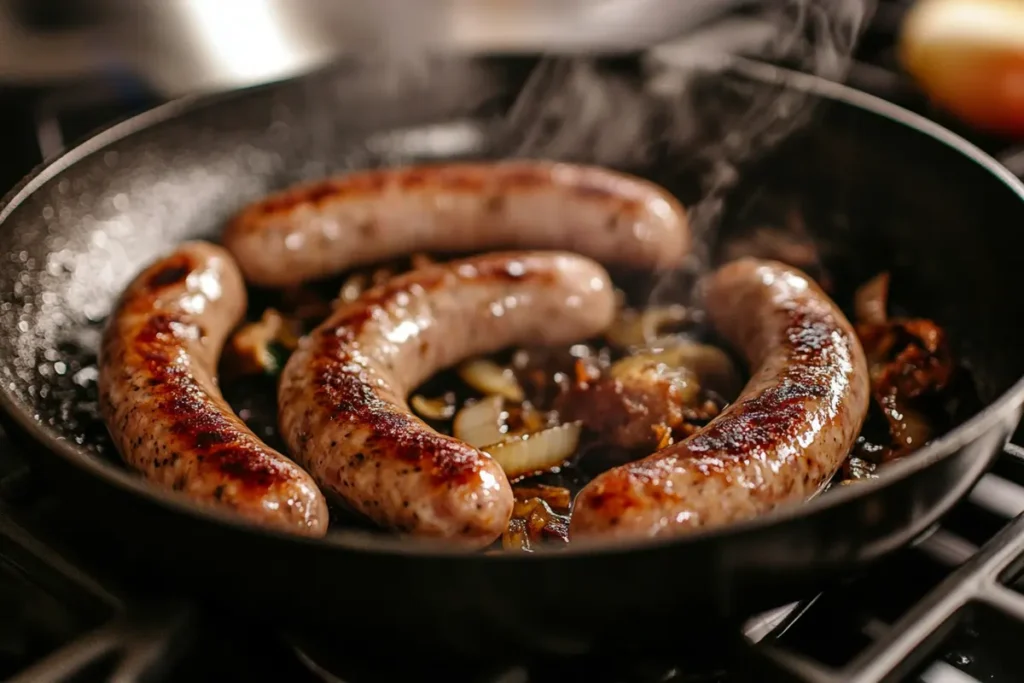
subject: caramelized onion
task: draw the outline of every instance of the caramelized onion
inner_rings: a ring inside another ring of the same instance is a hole
[[[412,397],[410,403],[415,412],[424,418],[437,421],[451,419],[455,413],[456,408],[455,403],[455,397],[452,392],[448,392],[444,396],[436,398],[429,399],[417,394]]]
[[[289,352],[293,351],[298,344],[299,334],[297,321],[284,317],[275,309],[267,308],[259,321],[242,326],[232,337],[225,356],[226,376],[236,376],[265,373],[272,374],[279,372]],[[281,350],[285,353],[276,352]]]
[[[479,358],[467,361],[459,366],[458,373],[461,379],[474,389],[486,395],[498,395],[515,402],[520,402],[524,400],[524,391],[512,371],[486,359]]]
[[[572,497],[569,489],[562,487],[539,484],[532,486],[518,486],[512,490],[517,500],[526,501],[533,499],[541,499],[554,509],[568,510],[571,504]]]
[[[636,354],[619,361],[610,368],[610,377],[620,378],[632,373],[643,372],[649,368],[662,366],[681,370],[678,378],[684,404],[695,402],[701,389],[713,391],[727,401],[733,400],[742,388],[740,376],[735,365],[726,353],[717,347],[689,342],[684,342],[659,350]]]
[[[503,538],[503,545],[507,548],[531,552],[533,544],[547,540],[568,543],[569,518],[554,512],[546,500],[539,498],[531,498],[524,500],[516,500],[514,507],[512,517]]]
[[[882,272],[858,288],[855,297],[854,309],[856,319],[859,324],[885,324],[889,318],[887,312],[890,277],[887,272]]]
[[[505,550],[516,550],[528,552],[532,551],[530,539],[528,532],[527,522],[524,518],[513,517],[510,521],[508,526],[502,537],[502,545]]]
[[[453,423],[453,433],[455,437],[475,447],[479,448],[499,442],[504,436],[503,414],[504,398],[498,395],[491,395],[468,405],[458,412]]]
[[[518,435],[484,448],[501,466],[510,479],[548,471],[565,463],[574,453],[578,447],[581,431],[581,423],[574,422],[542,430],[534,433]]]
[[[621,348],[641,347],[658,338],[666,327],[683,324],[692,320],[692,315],[687,307],[680,305],[669,305],[649,308],[641,312],[634,309],[622,309],[616,319],[604,334],[611,345]]]

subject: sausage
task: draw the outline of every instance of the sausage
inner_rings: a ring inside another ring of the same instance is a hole
[[[410,252],[479,252],[497,249],[562,249],[580,253],[606,264],[645,268],[678,266],[689,251],[690,234],[684,209],[670,193],[646,180],[600,168],[539,161],[511,161],[488,164],[462,163],[364,171],[288,189],[247,207],[229,223],[222,239],[251,283],[263,286],[285,286],[338,273],[350,267],[383,261]]]
[[[159,485],[181,492],[199,504],[226,509],[252,522],[304,535],[321,536],[327,532],[328,514],[325,499],[309,475],[254,435],[221,397],[216,378],[217,361],[230,330],[242,319],[246,308],[246,294],[241,273],[225,249],[203,242],[191,242],[147,268],[129,285],[105,329],[100,358],[99,388],[102,414],[116,446],[126,463]]]
[[[803,500],[817,492],[840,466],[856,440],[868,411],[869,381],[864,353],[851,325],[838,308],[806,274],[778,262],[744,259],[723,265],[704,282],[704,296],[710,322],[717,332],[746,358],[753,374],[738,399],[707,425],[684,440],[640,460],[604,472],[584,487],[575,501],[570,533],[574,539],[597,536],[642,537],[670,535],[753,517],[786,503]]]
[[[322,488],[381,526],[467,548],[483,547],[497,538],[507,526],[513,506],[512,490],[499,464],[487,454],[459,440],[437,433],[410,412],[405,397],[430,375],[469,356],[490,353],[516,344],[558,345],[595,335],[612,322],[615,304],[609,276],[597,263],[573,253],[495,253],[445,264],[430,265],[395,278],[367,292],[357,301],[343,306],[301,342],[284,368],[279,389],[280,427],[293,454],[314,476]]]

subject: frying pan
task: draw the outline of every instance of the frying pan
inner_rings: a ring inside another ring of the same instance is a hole
[[[138,579],[245,611],[249,619],[318,640],[339,652],[389,652],[389,658],[422,651],[460,656],[565,655],[681,647],[756,612],[806,595],[918,537],[973,486],[1018,423],[1024,398],[1024,362],[1017,338],[1024,302],[1015,292],[1024,264],[1024,186],[971,144],[913,114],[842,86],[780,71],[729,75],[730,82],[814,105],[805,126],[744,160],[740,181],[721,191],[724,206],[712,244],[753,221],[780,221],[798,211],[814,235],[847,303],[850,289],[884,268],[891,272],[897,305],[944,325],[976,388],[979,405],[962,404],[955,428],[873,480],[842,487],[752,521],[678,538],[530,554],[469,555],[354,528],[340,528],[324,540],[294,538],[249,526],[156,489],[118,464],[95,412],[95,369],[90,365],[103,319],[123,286],[148,262],[188,237],[214,237],[231,212],[273,188],[333,171],[413,161],[500,156],[523,151],[497,117],[523,83],[527,62],[480,60],[481,80],[442,70],[394,90],[344,69],[227,95],[177,101],[112,127],[38,169],[5,199],[0,226],[0,396],[8,429],[68,501],[84,537],[111,549],[108,560]],[[652,124],[647,158],[615,160],[613,151],[595,144],[558,152],[564,158],[612,164],[652,178],[691,203],[705,190],[699,157],[663,141]],[[694,80],[693,130],[712,136],[724,120],[724,75]]]

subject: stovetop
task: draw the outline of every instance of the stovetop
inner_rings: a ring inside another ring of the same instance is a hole
[[[459,673],[466,680],[508,683],[553,680],[573,680],[696,683],[785,680],[819,683],[899,681],[950,683],[1020,681],[1024,674],[1024,577],[1016,576],[1024,555],[1024,448],[1009,444],[995,466],[966,499],[920,541],[836,589],[753,618],[744,627],[751,649],[719,671],[691,671],[684,662],[627,662],[614,664],[521,664]],[[126,683],[145,680],[358,681],[400,680],[423,675],[429,667],[406,669],[399,663],[361,668],[354,656],[349,669],[338,673],[336,663],[347,661],[345,652],[331,652],[330,674],[315,656],[278,635],[247,628],[243,620],[136,585],[129,588],[106,573],[104,562],[88,557],[67,524],[69,514],[0,431],[0,681],[114,680]],[[107,78],[51,90],[0,89],[0,126],[7,132],[0,164],[0,191],[6,190],[35,165],[99,125],[157,104],[143,85],[125,80]],[[898,70],[892,40],[907,3],[894,0],[882,3],[860,47],[847,83],[925,114],[963,134],[1024,177],[1024,148],[974,134],[930,107]]]

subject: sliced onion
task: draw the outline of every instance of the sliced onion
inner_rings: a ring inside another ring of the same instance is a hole
[[[444,420],[451,419],[455,413],[456,408],[454,394],[450,392],[441,397],[429,399],[417,394],[413,396],[410,402],[413,409],[422,417],[432,420]]]
[[[510,521],[508,526],[502,537],[502,545],[505,550],[515,550],[527,552],[532,552],[530,538],[526,519],[514,517]]]
[[[522,402],[525,396],[522,388],[511,369],[504,368],[487,359],[472,359],[459,366],[458,373],[461,379],[474,389],[486,395],[498,395],[515,402]]]
[[[666,384],[672,386],[674,398],[682,405],[694,405],[700,397],[701,388],[699,378],[693,371],[680,365],[675,358],[663,352],[657,353],[643,353],[627,357],[613,364],[609,370],[609,376],[613,379],[647,386],[651,392],[659,392],[659,386]]]
[[[555,513],[547,501],[542,498],[532,498],[525,500],[515,500],[512,517],[507,533],[509,540],[519,542],[518,534],[524,531],[529,545],[533,543],[541,543],[545,541],[558,541],[562,543],[569,543],[569,517]],[[526,524],[521,526],[518,521],[522,521]]]
[[[546,429],[530,434],[518,435],[482,449],[498,461],[509,478],[516,478],[531,474],[545,472],[561,465],[573,455],[579,444],[581,429],[581,422],[574,422]]]
[[[883,272],[859,287],[855,294],[854,310],[856,319],[859,324],[885,324],[888,319],[887,309],[890,278],[888,272]]]
[[[569,489],[561,487],[539,484],[534,486],[517,486],[513,491],[517,501],[528,501],[532,499],[539,499],[544,501],[551,507],[555,509],[567,510],[571,504],[572,497]]]
[[[268,308],[263,313],[259,321],[246,324],[234,333],[227,348],[225,364],[231,369],[225,374],[244,375],[262,373],[274,374],[280,371],[283,364],[274,350],[275,345],[289,352],[297,348],[299,337],[299,325],[297,321],[285,317],[273,308]]]
[[[641,312],[634,309],[623,309],[605,333],[606,339],[616,347],[625,348],[644,346],[650,341],[659,337],[663,329],[668,325],[684,323],[692,319],[689,309],[681,305],[668,305],[649,308]]]
[[[641,353],[623,359],[614,364],[610,371],[611,377],[623,377],[628,373],[640,371],[649,366],[658,364],[687,371],[699,380],[699,387],[692,383],[694,392],[701,388],[712,391],[728,401],[733,400],[742,388],[740,375],[732,360],[724,351],[714,346],[689,342],[683,342],[660,350]],[[680,381],[685,382],[688,378],[681,374]]]
[[[455,437],[475,447],[479,448],[499,442],[504,438],[503,412],[504,400],[502,396],[492,395],[466,406],[456,415],[453,425],[453,433]]]

